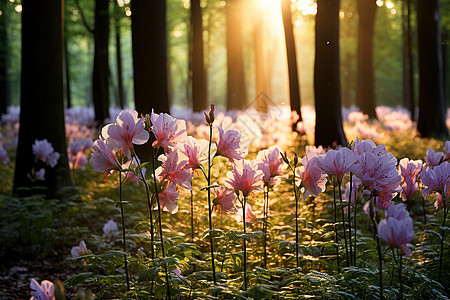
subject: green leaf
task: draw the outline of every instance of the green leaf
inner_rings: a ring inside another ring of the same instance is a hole
[[[64,284],[70,287],[85,283],[87,279],[93,277],[93,273],[91,272],[84,272],[86,273],[81,273],[65,281]]]

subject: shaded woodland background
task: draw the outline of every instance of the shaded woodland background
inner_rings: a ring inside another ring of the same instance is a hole
[[[371,118],[376,118],[375,105],[404,106],[410,110],[412,119],[417,120],[420,136],[446,137],[448,133],[445,123],[446,108],[450,102],[450,86],[448,54],[450,0],[369,1],[357,0],[328,1],[318,0],[208,0],[159,0],[155,1],[103,0],[51,0],[37,3],[31,0],[0,0],[0,112],[4,113],[9,105],[21,105],[18,157],[30,157],[16,162],[16,182],[25,175],[24,171],[32,160],[31,145],[36,138],[48,138],[60,153],[65,152],[63,107],[89,106],[94,108],[96,121],[99,126],[109,118],[109,107],[135,107],[139,113],[170,112],[170,107],[176,106],[200,112],[213,103],[220,109],[248,109],[253,107],[264,113],[268,105],[288,104],[301,117],[300,106],[313,104],[316,108],[315,144],[327,146],[347,143],[342,127],[341,107],[357,106]],[[52,128],[60,128],[62,132],[55,133]]]

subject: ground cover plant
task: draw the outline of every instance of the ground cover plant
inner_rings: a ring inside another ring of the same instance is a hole
[[[417,138],[414,125],[403,111],[379,107],[380,121],[367,122],[365,116],[355,111],[346,112],[345,129],[351,143],[346,147],[327,149],[310,147],[315,114],[305,107],[303,122],[298,124],[299,133],[293,133],[289,111],[274,107],[264,116],[251,111],[223,114],[212,108],[201,115],[181,111],[173,115],[152,113],[141,117],[133,110],[116,111],[112,120],[99,131],[90,125],[89,110],[73,109],[66,112],[66,127],[69,158],[76,187],[66,189],[60,199],[46,199],[39,194],[21,199],[10,196],[18,111],[12,110],[2,118],[1,158],[0,237],[0,255],[2,262],[2,298],[33,297],[37,299],[89,298],[196,299],[290,299],[309,298],[332,299],[446,299],[449,290],[447,204],[450,193],[450,141]],[[45,170],[58,162],[57,156],[48,141],[40,140],[32,147],[37,161],[28,174],[36,181],[45,180]],[[141,161],[135,147],[148,141],[151,161]]]

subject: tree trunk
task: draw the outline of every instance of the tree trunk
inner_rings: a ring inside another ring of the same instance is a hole
[[[254,12],[253,21],[253,48],[255,68],[255,85],[256,91],[255,95],[256,99],[256,110],[262,113],[267,113],[269,105],[273,105],[270,100],[266,92],[265,85],[266,80],[265,71],[263,40],[262,35],[264,26],[263,19],[262,3],[258,0],[254,0],[253,5]]]
[[[338,145],[346,146],[346,138],[343,130],[341,108],[340,71],[339,42],[339,0],[328,1],[324,0],[317,0],[318,5],[316,19],[316,47],[314,77],[315,104],[316,114],[315,141],[315,145],[330,146],[334,147]]]
[[[8,92],[9,88],[8,81],[7,70],[8,42],[6,26],[7,26],[7,22],[6,18],[8,17],[6,12],[7,0],[0,0],[0,9],[3,13],[0,17],[0,116],[7,113],[7,108],[9,104],[9,96]]]
[[[419,0],[417,10],[418,36],[419,60],[419,109],[418,130],[422,137],[441,137],[448,136],[448,132],[445,121],[446,109],[444,96],[442,52],[441,43],[440,16],[440,0]]]
[[[61,188],[72,184],[68,164],[66,145],[64,116],[63,75],[63,0],[36,1],[32,0],[23,0],[22,23],[22,68],[21,77],[20,124],[13,192],[22,195],[30,193],[20,188],[31,187],[32,183],[27,176],[36,165],[34,156],[32,152],[32,146],[36,139],[47,139],[53,146],[55,151],[61,155],[55,168],[46,167],[45,181],[40,184],[48,188],[45,193],[50,196],[55,196]],[[40,190],[36,192],[42,193],[44,191]]]
[[[415,120],[415,114],[414,91],[414,77],[413,79],[414,71],[413,66],[411,42],[412,38],[411,33],[411,22],[410,18],[411,14],[410,0],[403,0],[402,3],[402,20],[403,42],[403,56],[402,54],[403,62],[403,106],[409,110],[411,114],[411,120]]]
[[[95,115],[95,120],[99,125],[103,124],[104,120],[109,117],[109,103],[110,99],[109,90],[109,54],[108,50],[109,36],[109,0],[96,0],[95,5],[95,26],[94,35],[95,43],[93,77],[93,99]]]
[[[138,0],[131,1],[132,15],[132,39],[134,82],[135,105],[138,112],[144,114],[150,113],[153,108],[156,113],[164,112],[169,113],[170,107],[169,102],[168,83],[167,47],[166,24],[166,0],[160,0],[146,1]]]
[[[238,109],[246,109],[248,104],[244,70],[243,54],[242,13],[243,0],[226,0],[226,37],[227,59],[227,110]]]
[[[122,63],[121,46],[120,22],[119,12],[117,11],[120,11],[119,7],[116,2],[115,6],[116,10],[115,27],[115,33],[116,53],[117,75],[117,80],[118,88],[117,86],[118,98],[118,105],[122,110],[125,106],[125,97],[123,85]]]
[[[64,53],[63,51],[64,59],[64,75],[65,73],[64,80],[65,85],[64,83],[65,88],[64,93],[66,97],[66,107],[71,109],[72,105],[71,96],[70,77],[69,60],[68,45],[67,40],[67,36],[65,33],[64,46]]]
[[[287,59],[288,73],[289,87],[290,101],[290,105],[291,111],[295,111],[299,116],[299,120],[297,121],[302,121],[301,110],[301,105],[300,92],[296,53],[295,42],[293,30],[291,10],[291,0],[282,0],[281,2],[283,23],[284,27]],[[296,130],[296,125],[298,124],[293,124],[293,130]]]
[[[375,17],[377,7],[375,1],[362,0],[358,0],[357,4],[358,8],[359,18],[358,46],[357,55],[357,73],[356,104],[364,114],[368,115],[370,119],[377,119],[375,108],[375,80],[373,63],[374,33]]]
[[[191,70],[192,78],[192,90],[193,112],[200,112],[208,108],[207,94],[206,73],[204,63],[203,29],[202,22],[202,14],[200,4],[200,0],[191,0],[191,20],[190,18],[192,34],[192,52],[191,50],[192,58]]]

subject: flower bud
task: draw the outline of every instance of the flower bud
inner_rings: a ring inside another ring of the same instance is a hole
[[[205,119],[208,124],[209,125],[211,126],[215,119],[214,113],[215,109],[214,108],[214,104],[211,104],[209,114],[206,114],[206,112],[204,112],[205,116]]]
[[[298,157],[295,151],[294,154],[294,166],[297,166],[298,162]]]
[[[144,122],[145,128],[147,131],[151,131],[151,126],[150,115],[148,114],[145,115],[145,120]]]

